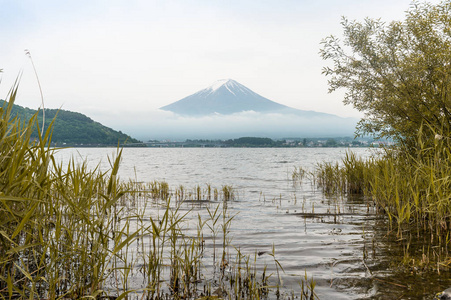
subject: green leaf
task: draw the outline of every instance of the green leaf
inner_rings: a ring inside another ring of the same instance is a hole
[[[33,206],[28,212],[22,220],[12,235],[11,239],[14,239],[22,230],[28,221],[32,216],[39,203],[40,202],[36,202]]]
[[[10,300],[12,298],[13,290],[13,285],[10,273],[8,273],[7,282],[8,292]]]
[[[125,298],[128,294],[135,291],[136,290],[129,290],[125,292],[124,292],[117,297],[116,300],[120,300]]]
[[[129,236],[117,246],[116,245],[112,254],[113,255],[117,254],[123,247],[131,242],[136,236],[139,232],[140,231],[136,231]]]

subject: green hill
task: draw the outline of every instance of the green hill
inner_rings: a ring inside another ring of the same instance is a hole
[[[55,119],[53,128],[52,143],[58,146],[117,146],[119,141],[121,146],[127,146],[127,144],[140,143],[140,141],[130,137],[120,131],[116,131],[103,125],[80,113],[57,109],[45,109],[45,129],[47,129],[53,119]],[[37,110],[24,107],[18,105],[14,105],[12,113],[13,116],[19,116],[20,119],[28,121],[33,115],[37,113]],[[38,122],[42,125],[42,111],[38,115]],[[5,104],[5,100],[0,100],[0,107]],[[32,136],[38,138],[37,131],[35,131]]]

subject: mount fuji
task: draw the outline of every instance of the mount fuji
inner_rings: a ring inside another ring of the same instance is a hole
[[[122,120],[120,126],[138,138],[145,140],[152,139],[160,140],[211,139],[226,139],[250,136],[251,137],[288,138],[340,137],[353,136],[358,120],[353,118],[343,118],[336,115],[312,111],[300,110],[283,105],[261,96],[234,80],[228,79],[217,81],[208,87],[180,100],[156,110],[144,111],[124,117],[127,112],[121,112],[121,118],[114,117],[114,122],[117,126],[118,120]]]
[[[169,111],[177,114],[187,116],[202,116],[215,114],[228,115],[247,111],[251,111],[261,113],[269,113],[292,114],[303,116],[315,117],[322,116],[335,116],[329,114],[300,110],[289,107],[270,100],[258,94],[241,84],[231,79],[225,79],[217,81],[208,87],[180,100],[159,109]]]

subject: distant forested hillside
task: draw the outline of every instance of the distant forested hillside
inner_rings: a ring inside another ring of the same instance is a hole
[[[279,143],[269,138],[253,137],[243,137],[236,139],[232,139],[225,141],[225,144],[230,147],[275,147],[282,144],[284,142],[279,142]]]
[[[119,142],[121,146],[141,142],[125,134],[120,131],[116,131],[103,125],[80,113],[65,110],[51,109],[45,109],[45,128],[48,128],[53,119],[55,119],[53,128],[52,143],[61,146],[117,146]],[[28,121],[38,111],[33,109],[23,107],[18,105],[14,105],[12,115],[17,116],[22,120]],[[42,121],[42,110],[38,115],[38,121],[41,127]],[[4,106],[5,101],[0,99],[0,106]],[[32,136],[38,138],[37,131],[35,131]]]

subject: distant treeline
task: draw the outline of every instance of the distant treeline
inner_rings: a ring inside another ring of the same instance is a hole
[[[355,139],[350,137],[336,138],[290,138],[274,140],[270,138],[254,137],[242,137],[237,139],[221,140],[197,139],[193,140],[188,138],[185,142],[165,141],[161,141],[153,140],[146,143],[149,147],[250,147],[248,148],[257,147],[266,147],[270,148],[281,147],[287,148],[288,147],[366,147],[378,144],[382,142],[376,142],[371,139]],[[384,142],[382,143],[386,144],[389,142]]]

